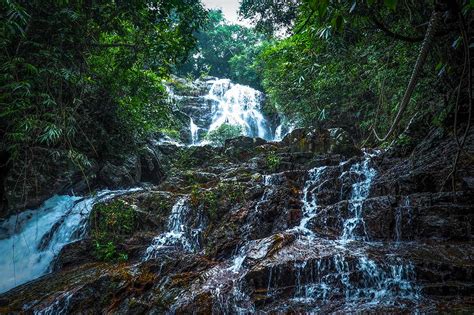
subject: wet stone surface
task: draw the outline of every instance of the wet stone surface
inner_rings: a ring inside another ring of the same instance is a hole
[[[457,192],[440,188],[441,178],[449,164],[438,163],[434,152],[427,154],[421,163],[382,152],[368,151],[363,154],[351,147],[334,153],[329,131],[305,130],[290,134],[288,140],[278,143],[243,138],[227,143],[224,148],[202,147],[167,149],[167,179],[148,189],[116,197],[134,208],[139,222],[135,231],[120,245],[128,254],[128,261],[119,263],[101,262],[88,254],[92,245],[88,236],[64,247],[58,256],[55,272],[20,286],[0,295],[0,313],[32,312],[71,313],[105,313],[128,314],[195,313],[199,314],[348,312],[395,313],[456,311],[469,313],[473,311],[474,245],[472,238],[473,208],[473,190],[461,183]],[[433,144],[425,144],[415,149],[420,154],[430,149],[446,153],[453,148],[453,140],[432,138]],[[460,172],[472,174],[472,167],[461,160]],[[269,156],[280,156],[279,165],[269,165]],[[431,186],[419,178],[432,178]],[[472,135],[466,145],[472,150]]]

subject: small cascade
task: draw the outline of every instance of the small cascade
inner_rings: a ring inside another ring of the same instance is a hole
[[[200,129],[194,122],[192,118],[190,118],[190,124],[191,140],[191,144],[197,144],[199,141],[199,129]]]
[[[261,197],[255,208],[255,209],[257,213],[259,208],[263,203],[267,202],[275,190],[275,185],[276,185],[282,181],[282,174],[280,173],[275,173],[277,174],[265,175],[263,176],[264,192]]]
[[[104,190],[91,197],[61,196],[55,196],[47,200],[39,209],[27,211],[11,217],[2,224],[1,229],[8,231],[9,237],[0,240],[0,270],[2,270],[2,281],[0,281],[0,293],[37,278],[51,271],[51,265],[54,259],[65,245],[81,239],[85,236],[90,213],[94,204],[137,189],[113,191]]]
[[[188,204],[189,200],[188,195],[183,197],[180,197],[174,205],[168,220],[168,231],[165,232],[157,236],[153,239],[152,243],[146,250],[144,260],[146,260],[158,257],[161,252],[173,249],[181,249],[185,251],[191,252],[195,250],[199,247],[199,239],[201,231],[201,227],[195,228],[189,227],[186,223],[187,217],[190,212],[190,209]]]
[[[367,154],[363,161],[352,165],[348,171],[342,173],[339,179],[349,175],[354,181],[351,186],[351,194],[348,203],[350,217],[343,220],[343,229],[339,239],[334,241],[319,239],[306,227],[309,221],[318,215],[317,193],[325,173],[325,167],[315,168],[309,171],[308,178],[304,186],[301,200],[303,216],[298,227],[292,230],[303,232],[304,240],[300,240],[301,245],[312,246],[326,242],[336,251],[333,255],[315,261],[297,260],[293,263],[293,269],[295,280],[293,303],[311,306],[322,305],[326,299],[342,297],[345,305],[365,304],[372,305],[392,305],[400,300],[415,301],[420,298],[417,287],[412,284],[415,279],[414,268],[412,264],[390,254],[383,261],[376,261],[370,258],[370,252],[378,249],[378,244],[368,242],[366,229],[363,217],[363,210],[364,202],[369,195],[371,182],[376,175],[375,169],[370,166],[371,156]],[[401,208],[406,208],[406,200]],[[399,230],[400,219],[396,229]],[[399,231],[397,238],[401,235]]]
[[[175,105],[176,101],[179,101],[183,99],[183,96],[182,96],[175,94],[174,90],[169,86],[165,84],[165,88],[167,95],[167,102],[173,105],[174,103]]]
[[[303,207],[302,206],[303,217],[301,220],[298,228],[303,231],[307,234],[312,234],[312,232],[306,227],[310,220],[316,216],[318,207],[317,202],[317,198],[316,193],[321,183],[321,176],[326,168],[327,167],[319,167],[313,169],[309,171],[307,180],[303,189],[303,195],[302,199]]]
[[[281,141],[285,136],[293,131],[296,127],[296,123],[287,123],[283,122],[279,124],[275,130],[274,141]]]
[[[214,130],[225,124],[240,126],[244,135],[251,137],[259,137],[268,140],[272,140],[273,136],[268,123],[261,111],[261,105],[263,98],[263,93],[249,87],[238,84],[233,84],[229,79],[219,79],[212,82],[211,88],[206,98],[213,101],[212,117],[212,121],[208,131]]]
[[[53,303],[49,305],[48,306],[38,310],[34,310],[33,314],[36,315],[65,315],[70,313],[70,301],[73,296],[73,292],[65,292],[55,299]]]
[[[349,204],[349,211],[353,216],[345,221],[343,224],[344,227],[342,237],[341,235],[342,240],[353,240],[362,237],[362,239],[367,240],[367,232],[362,212],[363,208],[363,204],[369,193],[372,181],[376,174],[375,169],[370,166],[371,159],[371,155],[366,155],[365,159],[362,162],[352,165],[349,174],[354,175],[359,179],[352,186],[351,198],[348,200]],[[362,230],[362,235],[356,235],[359,233],[355,230],[360,227]]]

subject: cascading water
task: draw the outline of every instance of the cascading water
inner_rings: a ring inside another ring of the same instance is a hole
[[[343,173],[340,177],[349,176],[356,179],[352,186],[352,191],[348,203],[349,213],[353,216],[342,220],[343,229],[339,239],[335,241],[329,241],[332,247],[337,249],[337,254],[334,254],[332,260],[319,260],[315,263],[310,264],[306,261],[295,261],[293,269],[296,275],[296,282],[294,302],[312,305],[323,302],[327,297],[343,295],[345,304],[362,303],[392,305],[398,298],[413,301],[420,299],[417,289],[412,283],[415,277],[413,265],[391,255],[385,261],[377,262],[369,257],[368,251],[381,245],[367,242],[367,232],[363,218],[363,205],[369,194],[371,183],[376,174],[375,169],[371,167],[371,156],[367,155],[362,162],[353,165],[348,172]],[[307,224],[315,217],[325,213],[318,213],[317,194],[318,188],[322,183],[325,167],[309,170],[309,177],[305,184],[302,195],[303,216],[297,229],[292,229],[303,233],[304,237],[311,239],[315,242],[314,233],[307,228]],[[356,282],[352,281],[351,274],[358,274]],[[351,243],[347,241],[361,241],[363,243]]]
[[[174,205],[168,220],[168,231],[165,232],[157,236],[153,239],[152,243],[146,250],[144,260],[155,258],[163,251],[170,249],[181,248],[186,251],[194,251],[199,245],[199,236],[201,231],[201,227],[195,228],[187,227],[186,220],[190,210],[188,203],[188,196],[180,197]]]
[[[270,128],[270,124],[262,113],[261,105],[263,100],[263,94],[260,92],[250,87],[233,83],[227,79],[218,79],[207,82],[211,85],[208,93],[205,97],[206,102],[210,101],[212,105],[211,108],[211,114],[210,125],[206,126],[197,126],[192,118],[190,122],[190,132],[192,136],[192,144],[199,144],[200,142],[198,131],[200,129],[211,131],[215,130],[224,124],[227,124],[240,127],[243,135],[251,137],[259,137],[268,140],[273,140],[273,134]]]
[[[259,137],[264,139],[271,140],[272,136],[269,128],[268,123],[261,112],[262,93],[247,86],[232,83],[227,79],[221,79],[214,82],[209,92],[208,97],[210,100],[214,101],[212,122],[209,128],[210,131],[214,130],[226,123],[233,125],[240,126],[244,135],[252,137]]]
[[[365,224],[362,213],[363,208],[363,204],[369,193],[372,181],[376,174],[375,168],[370,167],[370,156],[367,156],[361,163],[357,163],[352,166],[349,172],[351,175],[355,175],[360,179],[352,185],[352,191],[349,203],[349,211],[354,217],[345,220],[344,224],[343,235],[340,237],[344,240],[352,240],[358,237],[355,233],[355,229],[358,227],[362,227],[362,238],[367,240],[367,233]]]
[[[296,127],[296,123],[292,122],[293,123],[290,123],[283,122],[279,124],[275,130],[274,139],[272,140],[277,141],[281,141],[285,136],[293,131]]]
[[[229,260],[217,265],[207,272],[202,275],[203,287],[211,293],[217,303],[215,307],[216,313],[231,314],[248,314],[255,313],[255,308],[249,296],[243,288],[244,286],[243,278],[249,270],[245,263],[247,259],[253,260],[258,259],[262,259],[268,251],[272,243],[271,239],[258,240],[248,241],[243,245],[237,248],[232,255]],[[277,174],[265,175],[261,178],[264,190],[260,199],[254,207],[254,212],[259,213],[260,209],[265,203],[269,201],[275,191],[275,186],[282,183],[285,177],[283,173],[275,173]],[[185,300],[193,298],[194,292],[191,290],[190,294],[180,297],[177,301],[178,304]],[[246,232],[242,232],[242,239],[247,239]],[[232,287],[230,291],[226,290],[228,287]]]
[[[199,139],[199,129],[200,129],[194,122],[192,118],[190,118],[190,122],[191,140],[191,144],[195,144],[198,143]]]
[[[0,240],[0,269],[2,273],[2,281],[0,281],[0,293],[39,277],[51,271],[51,265],[55,257],[65,245],[81,239],[85,236],[90,212],[95,203],[106,200],[118,195],[131,191],[135,191],[138,189],[114,191],[105,190],[92,197],[55,196],[46,201],[39,209],[27,211],[11,217],[1,224],[0,229],[6,231],[6,237]]]
[[[308,222],[317,215],[317,197],[315,193],[321,183],[321,176],[326,168],[327,167],[319,167],[309,171],[309,177],[305,184],[303,191],[303,195],[302,199],[303,207],[302,206],[303,217],[300,222],[298,228],[303,231],[307,234],[313,234],[307,227]]]

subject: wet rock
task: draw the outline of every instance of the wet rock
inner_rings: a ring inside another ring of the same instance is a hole
[[[236,161],[243,161],[247,160],[251,157],[255,156],[255,148],[262,145],[266,143],[266,141],[260,138],[253,138],[242,136],[235,138],[226,140],[224,147],[224,154],[232,159]]]
[[[159,184],[165,179],[166,175],[165,171],[160,163],[159,154],[152,145],[147,145],[144,150],[145,152],[140,155],[141,175],[140,181],[145,182],[149,182],[155,184]]]
[[[341,128],[333,128],[328,130],[330,134],[330,144],[329,153],[334,154],[340,154],[349,157],[362,154],[361,150],[356,148],[353,141],[350,136],[348,132]]]
[[[90,183],[94,181],[97,168],[95,161],[91,161],[90,167],[80,168],[71,162],[67,157],[67,151],[51,150],[37,147],[30,150],[29,156],[20,156],[6,173],[3,184],[4,186],[4,197],[7,203],[4,213],[0,213],[0,217],[5,217],[13,213],[27,209],[33,209],[39,206],[47,199],[55,194],[74,191],[80,194],[88,191],[87,181]]]
[[[93,262],[97,259],[92,255],[93,250],[93,246],[90,241],[86,240],[82,240],[67,245],[63,247],[54,262],[52,267],[53,271],[71,268],[84,264]]]
[[[64,292],[72,292],[69,305],[80,312],[149,313],[207,313],[312,313],[404,313],[408,312],[433,313],[446,308],[469,312],[474,280],[474,266],[472,234],[473,215],[472,194],[469,184],[472,171],[464,156],[460,161],[460,173],[456,192],[441,188],[444,175],[450,168],[450,160],[439,159],[439,154],[453,151],[453,140],[434,135],[415,149],[417,154],[423,153],[422,161],[399,154],[368,152],[362,158],[343,132],[296,130],[281,145],[243,137],[228,141],[224,148],[185,148],[169,145],[156,145],[157,160],[167,176],[158,186],[120,198],[135,208],[139,223],[135,232],[121,244],[130,254],[130,261],[120,264],[90,262],[82,253],[89,245],[80,242],[66,247],[58,262],[63,270],[0,296],[0,305],[8,305],[12,311],[42,309],[64,300]],[[195,241],[198,245],[190,248],[173,244],[146,261],[143,254],[154,238],[183,231],[183,238]],[[182,198],[188,198],[184,216],[170,220],[174,205]],[[170,223],[185,229],[169,230]],[[279,162],[270,168],[269,157]],[[342,238],[350,227],[349,237]]]
[[[299,128],[294,130],[283,138],[282,143],[283,146],[287,147],[290,152],[309,152],[323,154],[329,151],[330,143],[330,135],[329,131],[325,130]]]
[[[126,187],[130,187],[136,185],[140,181],[141,175],[141,167],[139,159],[135,156],[128,157],[119,165],[108,162],[103,166],[99,172],[99,179],[108,187],[113,189]]]

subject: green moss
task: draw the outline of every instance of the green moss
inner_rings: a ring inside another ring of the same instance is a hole
[[[189,84],[184,83],[179,80],[176,80],[172,78],[170,78],[167,83],[172,87],[176,95],[191,95],[193,91],[193,89],[191,85],[189,85],[193,83],[190,81],[189,80]]]
[[[217,219],[218,207],[218,196],[214,191],[210,190],[205,190],[200,188],[199,185],[193,185],[190,198],[191,204],[195,207],[202,206],[207,213],[210,220],[213,221]]]
[[[126,238],[132,234],[136,223],[136,214],[132,207],[121,200],[115,200],[109,203],[101,203],[94,206],[91,217],[91,236],[94,247],[94,254],[97,259],[105,261],[124,261],[128,260],[128,254],[122,250],[121,245]]]
[[[220,183],[213,189],[203,189],[197,184],[193,185],[191,191],[191,198],[190,196],[191,205],[196,208],[201,207],[207,214],[211,222],[215,222],[219,217],[219,209],[228,209],[230,206],[242,201],[244,196],[244,187],[239,183]]]
[[[193,152],[194,154],[195,149],[182,149],[177,156],[175,161],[173,162],[173,166],[178,169],[186,169],[188,168],[196,165],[198,161],[197,159],[193,157]]]
[[[270,153],[266,156],[266,162],[267,166],[272,172],[276,171],[279,167],[281,163],[281,159],[273,150],[272,152],[268,152]]]
[[[178,130],[166,128],[163,128],[159,130],[165,135],[171,138],[171,139],[178,140],[180,139],[180,134]]]

